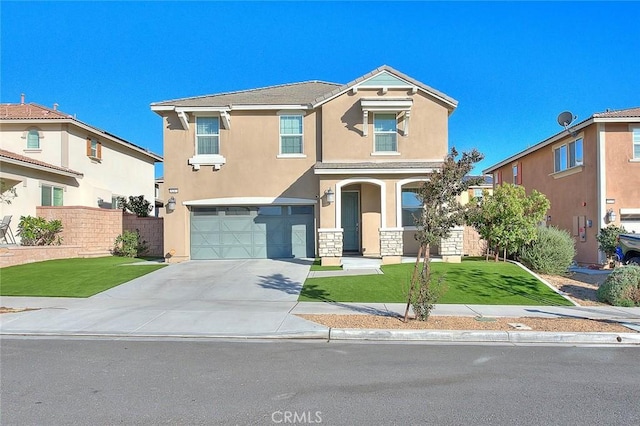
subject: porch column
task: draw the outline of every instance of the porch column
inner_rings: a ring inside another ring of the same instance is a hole
[[[343,228],[320,228],[318,231],[318,253],[321,260],[321,266],[340,266],[343,249]]]
[[[462,258],[464,247],[464,239],[463,237],[464,227],[454,227],[451,231],[450,237],[446,239],[441,239],[439,247],[439,254],[441,255],[444,262],[455,263],[460,263]]]
[[[383,264],[396,264],[401,263],[403,252],[403,228],[380,228],[379,232],[380,234],[380,256],[381,254]]]

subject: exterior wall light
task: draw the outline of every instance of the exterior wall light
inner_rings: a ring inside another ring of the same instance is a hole
[[[335,194],[330,187],[329,189],[325,191],[325,194],[327,203],[331,204],[332,203],[335,201]]]
[[[609,222],[615,222],[617,218],[617,216],[614,210],[613,209],[609,209],[607,212],[607,217]]]
[[[166,205],[167,212],[172,212],[175,210],[176,206],[176,200],[173,196],[169,198]]]

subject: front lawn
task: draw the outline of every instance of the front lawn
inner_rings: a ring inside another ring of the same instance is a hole
[[[62,297],[88,297],[136,278],[166,266],[161,264],[126,265],[144,260],[120,257],[101,257],[99,258],[82,258],[55,260],[46,261],[8,267],[0,269],[0,296],[39,296]]]
[[[435,277],[444,277],[445,291],[437,303],[446,304],[524,305],[545,305],[572,306],[570,302],[560,296],[527,272],[512,263],[487,261],[483,259],[466,259],[460,264],[436,262],[431,263],[433,273]],[[403,264],[382,266],[383,275],[346,276],[306,279],[298,301],[321,301],[375,303],[402,303],[407,301],[407,291],[414,264]]]

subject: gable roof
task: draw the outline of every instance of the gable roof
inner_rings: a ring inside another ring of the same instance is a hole
[[[7,121],[36,123],[40,122],[59,121],[73,124],[90,132],[107,137],[110,140],[134,150],[152,159],[157,162],[163,161],[163,157],[159,155],[108,132],[80,121],[71,115],[62,112],[56,109],[52,109],[35,103],[22,103],[18,104],[12,103],[0,104],[0,122]]]
[[[529,154],[556,142],[561,139],[566,137],[573,133],[577,132],[590,125],[596,123],[607,122],[611,123],[620,122],[640,122],[640,107],[634,107],[632,108],[617,110],[609,110],[602,112],[593,114],[583,121],[571,126],[567,129],[559,132],[531,147],[517,153],[483,170],[483,174],[488,174],[505,165],[513,162]]]
[[[200,107],[227,108],[231,109],[235,106],[297,105],[308,108],[315,108],[347,91],[384,73],[391,74],[399,79],[404,86],[413,87],[443,102],[451,112],[458,105],[456,100],[386,65],[384,65],[346,84],[329,83],[317,80],[279,85],[253,89],[156,102],[151,104],[151,110],[162,110],[168,107]]]
[[[0,162],[5,162],[25,166],[30,168],[34,168],[72,177],[82,177],[83,173],[64,167],[54,165],[15,153],[0,148]]]
[[[246,90],[178,99],[152,103],[151,106],[161,106],[196,107],[200,106],[213,107],[226,107],[234,105],[304,105],[311,104],[318,96],[339,86],[339,84],[319,81],[307,81],[305,82],[286,84]]]

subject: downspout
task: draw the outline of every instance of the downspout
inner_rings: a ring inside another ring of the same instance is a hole
[[[606,227],[605,219],[606,215],[606,140],[605,123],[597,123],[597,173],[598,219],[597,223],[598,223],[597,233],[599,234],[602,228]],[[598,259],[599,263],[604,263],[606,258],[604,253],[598,249]]]

